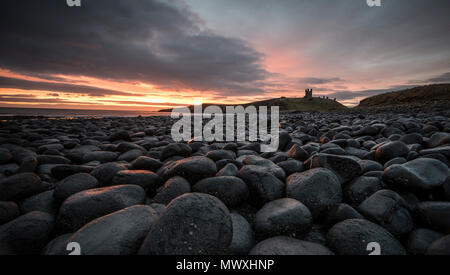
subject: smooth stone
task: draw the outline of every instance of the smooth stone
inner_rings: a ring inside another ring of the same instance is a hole
[[[226,206],[217,198],[208,194],[190,193],[181,196],[172,201],[166,208],[159,218],[152,227],[140,249],[138,254],[163,255],[212,255],[225,253],[231,243],[233,235],[233,229],[231,216]]]
[[[32,196],[27,198],[20,202],[19,207],[20,205],[21,213],[23,214],[35,211],[45,212],[54,215],[57,211],[58,206],[54,199],[54,190],[50,190]]]
[[[271,173],[264,167],[253,165],[244,165],[238,173],[238,177],[242,179],[247,183],[249,190],[249,202],[254,205],[262,206],[266,203],[283,197],[285,193],[285,183],[280,180]]]
[[[247,255],[252,248],[254,244],[254,238],[252,228],[248,221],[243,217],[237,213],[232,213],[230,214],[232,222],[233,230],[233,235],[231,243],[227,250],[226,254],[237,255]]]
[[[386,169],[391,166],[395,164],[401,165],[402,164],[406,163],[407,161],[408,160],[402,157],[400,157],[392,159],[385,163],[383,171],[385,169]]]
[[[427,248],[426,255],[450,255],[450,235],[448,235],[446,236],[441,238],[435,241]]]
[[[283,198],[268,203],[261,208],[256,214],[254,226],[258,239],[265,239],[271,237],[282,235],[301,239],[308,233],[312,226],[312,217],[311,213],[307,207],[299,201],[291,198]]]
[[[157,220],[158,214],[151,207],[142,205],[135,205],[96,219],[88,223],[72,235],[65,243],[75,242],[80,244],[81,248],[81,255],[131,255],[136,254],[153,223]]]
[[[425,201],[427,202],[422,202],[417,206],[416,210],[416,214],[419,221],[424,225],[439,232],[450,234],[450,202]]]
[[[303,162],[309,158],[309,153],[303,149],[303,148],[296,144],[294,144],[290,149],[287,154],[287,158],[292,158]]]
[[[319,244],[300,240],[289,237],[283,236],[278,236],[268,239],[264,240],[253,247],[249,254],[250,255],[265,255],[269,256],[280,255],[333,255],[333,252],[326,247]]]
[[[62,156],[52,155],[39,155],[36,157],[38,165],[47,164],[70,164],[71,162],[70,160]]]
[[[141,186],[145,190],[147,194],[155,194],[156,190],[160,185],[160,177],[155,173],[149,171],[143,170],[124,170],[117,172],[112,181],[112,185],[122,185],[131,184]]]
[[[94,152],[89,152],[84,155],[82,159],[82,163],[87,163],[93,161],[100,161],[101,163],[105,163],[112,162],[116,160],[118,156],[117,153],[108,151],[92,151]]]
[[[291,159],[289,160],[283,161],[278,163],[277,165],[282,168],[285,172],[286,176],[290,176],[291,174],[298,173],[305,171],[305,168],[302,162],[301,162],[297,160]]]
[[[117,186],[99,188],[86,190],[75,194],[66,199],[60,208],[57,220],[57,224],[61,232],[74,232],[94,219],[131,206],[140,204],[144,204],[146,196],[142,187],[135,185],[123,185]]]
[[[18,205],[14,202],[8,201],[0,201],[0,225],[1,225],[10,221],[16,218],[20,215],[20,211]]]
[[[325,221],[325,225],[326,223],[327,227],[331,227],[336,224],[345,220],[350,219],[364,219],[364,218],[359,212],[349,205],[344,203],[342,203],[334,207],[328,212]]]
[[[195,192],[204,193],[212,195],[220,199],[226,206],[231,207],[239,205],[247,200],[249,194],[249,190],[246,183],[241,179],[237,177],[231,176],[225,176],[223,177],[214,177],[208,178],[201,180],[194,185],[192,189],[194,193]]]
[[[420,158],[401,165],[392,165],[384,171],[383,177],[383,181],[390,185],[397,186],[420,189],[421,190],[430,190],[441,186],[450,175],[450,169],[442,162],[434,159],[426,158]]]
[[[424,255],[426,252],[428,247],[435,241],[445,236],[438,232],[432,230],[421,228],[417,228],[409,234],[406,246],[407,250],[410,254],[417,255]]]
[[[362,171],[360,166],[358,162],[352,158],[347,156],[343,156],[324,154],[320,153],[320,154],[315,155],[310,158],[310,169],[317,168],[321,167],[326,168],[334,172],[338,178],[341,184],[347,182],[360,175]]]
[[[59,202],[63,201],[72,195],[85,190],[96,188],[100,187],[97,179],[89,174],[85,173],[78,173],[67,177],[60,181],[55,184],[54,197]]]
[[[371,160],[361,160],[358,162],[361,167],[362,171],[360,172],[363,174],[372,171],[382,171],[384,170],[382,165],[379,163],[375,161]]]
[[[74,234],[70,233],[68,233],[59,236],[50,241],[41,252],[42,255],[57,255],[61,254],[61,251],[66,251],[67,247],[67,243],[65,242]]]
[[[134,149],[129,151],[128,151],[122,154],[117,157],[117,161],[124,161],[131,162],[138,158],[139,157],[144,155],[144,153],[142,150],[138,149]]]
[[[210,159],[206,157],[200,156],[195,156],[173,162],[167,163],[158,170],[158,174],[161,176],[162,180],[166,180],[172,177],[176,176],[180,176],[188,180],[192,184],[193,184],[202,179],[214,176],[217,172],[217,168],[215,163]]]
[[[392,159],[399,157],[407,157],[409,150],[407,146],[403,142],[397,141],[392,141],[394,142],[389,142],[381,146],[376,149],[375,158],[375,160],[383,164]]]
[[[328,244],[337,255],[368,255],[372,252],[367,250],[369,243],[376,242],[381,246],[381,255],[406,255],[406,251],[398,240],[390,233],[379,225],[363,219],[348,219],[334,225],[328,232],[327,236]]]
[[[192,149],[191,148],[188,144],[182,143],[172,143],[166,146],[165,146],[161,153],[160,160],[163,161],[171,157],[176,156],[188,157],[192,153]]]
[[[400,195],[391,190],[380,190],[362,202],[358,208],[358,211],[365,216],[383,227],[395,236],[400,237],[410,232],[414,227],[412,218],[409,212],[407,204]]]
[[[345,197],[352,206],[357,206],[361,203],[366,199],[376,192],[382,189],[383,187],[379,178],[373,177],[362,176],[357,178],[346,186],[344,190]]]
[[[33,173],[20,173],[2,180],[0,182],[0,201],[15,201],[32,196],[45,190],[45,186],[43,185],[39,176]]]
[[[107,186],[112,184],[112,181],[115,175],[119,172],[123,170],[128,170],[126,166],[122,164],[118,163],[107,163],[99,166],[92,170],[93,171],[89,174],[95,177],[98,181],[100,186]]]
[[[65,178],[75,174],[82,173],[91,173],[94,168],[95,167],[80,165],[60,165],[62,166],[57,166],[52,169],[51,172],[54,177],[59,180],[65,179]]]
[[[239,170],[237,166],[232,163],[228,163],[218,172],[217,172],[216,176],[235,176],[238,174]]]
[[[176,176],[166,181],[164,185],[160,187],[157,191],[157,193],[153,199],[155,202],[160,203],[166,205],[170,203],[173,199],[186,193],[191,193],[191,186],[189,182],[185,179],[178,176]]]
[[[0,227],[0,246],[4,245],[14,252],[14,253],[28,255],[35,254],[39,254],[48,242],[54,230],[54,217],[47,213],[36,211],[34,211],[21,216],[1,226]]]
[[[267,171],[271,173],[275,176],[281,180],[284,180],[286,176],[284,170],[280,167],[271,161],[258,156],[247,156],[243,158],[243,164],[246,165],[255,165],[264,167]]]
[[[297,200],[306,205],[311,212],[314,219],[319,218],[327,212],[328,210],[342,202],[342,189],[339,180],[335,174],[329,170],[324,168],[316,168],[300,173],[296,173],[289,176],[286,182],[286,196]]]
[[[236,154],[232,151],[226,150],[214,150],[209,152],[205,155],[205,156],[213,160],[214,161],[218,161],[224,159],[229,159],[233,160],[236,158]]]
[[[133,167],[133,169],[140,170],[149,170],[155,172],[163,165],[163,163],[156,159],[145,156],[141,156],[137,158],[131,163]]]

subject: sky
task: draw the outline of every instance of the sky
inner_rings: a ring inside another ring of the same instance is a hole
[[[15,0],[3,2],[0,17],[0,107],[16,107],[127,110],[153,110],[193,104],[195,98],[201,97],[203,102],[226,104],[244,103],[278,97],[303,97],[305,88],[312,88],[315,96],[329,96],[348,106],[355,106],[364,98],[386,92],[421,85],[450,82],[450,0],[382,0],[381,7],[369,7],[365,0],[107,0],[81,0],[81,7],[69,7],[65,0]]]

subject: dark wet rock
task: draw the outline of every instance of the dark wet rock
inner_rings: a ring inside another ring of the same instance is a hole
[[[341,184],[349,181],[361,174],[361,167],[357,161],[351,157],[325,154],[320,153],[311,157],[306,163],[310,163],[310,168],[320,168],[318,167],[326,168],[334,172],[338,178]]]
[[[440,202],[428,201],[426,202],[422,202],[417,206],[416,210],[416,214],[419,221],[428,228],[434,229],[439,232],[449,234],[450,232],[450,202]]]
[[[37,158],[33,156],[28,156],[24,158],[23,158],[20,164],[19,172],[22,173],[31,172],[35,172],[37,165]]]
[[[217,172],[216,176],[236,176],[238,174],[239,170],[236,165],[233,164],[233,163],[229,163],[224,167],[218,172]]]
[[[296,144],[294,144],[290,149],[287,154],[287,158],[292,158],[303,162],[309,158],[309,153],[303,149],[303,148]]]
[[[47,213],[35,211],[21,216],[1,226],[0,227],[0,244],[5,245],[12,250],[12,252],[19,254],[38,254],[45,247],[52,235],[54,228],[54,217]]]
[[[158,203],[150,203],[149,206],[159,215],[157,216],[161,215],[164,210],[165,210],[166,206],[166,205]]]
[[[233,229],[233,235],[231,243],[227,250],[226,254],[237,255],[247,255],[253,246],[254,244],[254,238],[252,228],[248,221],[240,215],[236,213],[230,213]]]
[[[20,211],[18,205],[14,202],[12,202],[0,201],[0,225],[1,225],[10,221],[14,219],[20,215]]]
[[[344,203],[342,203],[334,207],[328,212],[325,220],[325,224],[329,227],[331,227],[336,224],[342,221],[349,219],[364,219],[364,218],[359,212],[349,205]]]
[[[129,141],[131,140],[130,135],[127,131],[123,130],[119,131],[118,131],[110,135],[109,140],[109,141],[113,142],[114,141],[121,140],[125,141]]]
[[[87,163],[93,161],[98,161],[102,163],[112,162],[115,161],[118,155],[114,152],[104,151],[93,151],[95,152],[90,152],[85,154],[82,159],[82,163]]]
[[[18,173],[20,169],[20,168],[17,164],[13,163],[8,163],[10,164],[6,164],[0,165],[0,173],[4,174],[6,176],[10,176]]]
[[[57,255],[61,254],[61,251],[66,251],[67,245],[66,241],[74,234],[71,233],[67,233],[69,234],[64,234],[57,237],[50,241],[41,252],[42,255]]]
[[[348,219],[334,225],[329,231],[327,235],[328,243],[335,253],[339,255],[367,255],[372,252],[367,250],[368,244],[372,242],[377,242],[381,248],[381,255],[405,255],[406,251],[398,240],[390,233],[379,225],[363,219]]]
[[[156,159],[145,156],[141,156],[137,158],[131,163],[134,169],[139,170],[149,170],[155,172],[163,165],[163,163]]]
[[[338,179],[334,173],[327,169],[323,168],[316,168],[300,173],[296,173],[289,176],[286,182],[286,195],[287,197],[296,199],[306,205],[311,212],[314,218],[317,218],[325,214],[328,210],[342,202],[342,189]]]
[[[233,235],[233,229],[232,222],[229,211],[223,203],[215,197],[207,194],[191,193],[179,197],[172,201],[158,219],[148,234],[140,249],[139,254],[174,255],[211,255],[224,253],[231,243]]]
[[[369,177],[363,176],[357,178],[349,184],[346,187],[344,191],[346,199],[348,200],[350,204],[356,206],[363,202],[366,199],[376,192],[383,188],[382,184],[379,178],[375,177]]]
[[[230,164],[230,163],[234,165],[239,169],[241,169],[243,165],[242,163],[236,160],[232,160],[224,159],[225,160],[220,160],[216,162],[216,166],[219,171],[225,167],[226,165]]]
[[[391,166],[395,164],[403,164],[407,162],[407,159],[406,159],[402,157],[398,157],[393,159],[392,159],[385,163],[384,168],[385,169],[386,169]]]
[[[324,246],[319,244],[300,240],[289,237],[283,236],[277,236],[263,241],[259,243],[250,251],[249,255],[333,255],[333,252]]]
[[[251,151],[251,152],[259,154],[261,149],[261,147],[260,143],[256,143],[257,142],[253,143],[249,143],[242,146],[237,149],[240,151]],[[239,157],[239,154],[238,155]]]
[[[384,171],[383,177],[383,181],[394,186],[401,186],[411,188],[417,188],[423,190],[430,190],[442,185],[450,174],[450,169],[443,163],[437,160],[428,158],[420,158],[401,165],[392,165]]]
[[[291,174],[303,172],[305,169],[303,163],[297,160],[291,159],[292,160],[288,160],[280,162],[277,165],[282,168],[287,176],[291,175]]]
[[[13,155],[8,151],[4,150],[0,150],[0,164],[5,164],[11,162],[13,159]]]
[[[445,236],[433,242],[427,249],[426,254],[429,255],[450,255],[450,235]]]
[[[94,168],[94,167],[89,166],[77,165],[60,165],[62,166],[57,166],[53,168],[52,167],[51,173],[56,179],[61,180],[69,176],[80,173],[91,173]]]
[[[392,159],[399,157],[407,157],[409,150],[407,146],[402,142],[398,141],[393,141],[395,142],[389,142],[384,144],[380,146],[376,149],[375,158],[375,160],[383,164]]]
[[[50,155],[38,155],[36,159],[37,159],[38,165],[47,164],[70,164],[71,162],[70,160],[62,156]]]
[[[79,173],[67,177],[60,181],[56,183],[54,193],[55,198],[58,202],[62,202],[70,196],[76,193],[90,189],[96,188],[100,187],[97,179],[89,174],[85,173]]]
[[[363,174],[371,171],[382,171],[384,170],[382,165],[379,163],[375,161],[371,160],[362,160],[358,162],[361,167],[362,171],[360,172],[363,173]]]
[[[214,150],[207,153],[206,156],[214,161],[218,161],[224,159],[229,159],[233,160],[236,158],[236,154],[232,151],[226,150]]]
[[[444,163],[445,164],[450,168],[450,163],[448,159],[443,155],[438,153],[434,154],[428,154],[421,157],[424,158],[429,158],[438,160]],[[416,157],[416,158],[420,156],[420,154]]]
[[[268,203],[261,208],[256,214],[254,226],[258,239],[264,239],[280,235],[284,235],[301,239],[308,233],[312,225],[312,215],[308,208],[303,204],[297,200],[289,198],[283,198]]]
[[[411,144],[421,144],[423,143],[423,139],[422,135],[421,135],[417,133],[413,133],[405,135],[400,138],[400,141],[408,145]]]
[[[80,244],[81,248],[81,255],[131,255],[136,254],[140,246],[158,215],[150,206],[138,205],[129,207],[96,219],[81,228],[68,239],[65,243],[75,242]],[[111,230],[112,227],[116,230]]]
[[[287,132],[283,131],[281,131],[279,135],[279,150],[283,151],[290,148],[286,148],[288,144],[292,141],[292,137]]]
[[[447,159],[450,159],[450,146],[446,145],[448,146],[442,146],[430,149],[421,150],[419,153],[423,156],[431,154],[440,154],[444,155]]]
[[[125,153],[132,150],[138,150],[142,152],[144,152],[146,151],[145,148],[137,144],[130,142],[121,142],[121,143],[117,145],[116,151],[117,151],[121,153]]]
[[[149,171],[143,170],[124,170],[117,172],[112,181],[112,185],[123,185],[132,184],[141,186],[145,190],[147,194],[154,194],[156,190],[160,185],[160,177],[155,173]]]
[[[75,194],[66,199],[60,208],[57,221],[60,231],[65,232],[74,232],[92,220],[130,206],[141,204],[145,203],[145,192],[142,187],[135,185],[122,185],[120,186],[107,187],[87,190]]]
[[[226,176],[222,177],[214,177],[208,178],[201,180],[194,185],[192,189],[195,192],[204,193],[212,195],[220,199],[226,206],[231,207],[236,206],[244,202],[248,198],[249,192],[247,185],[243,180],[237,177],[231,176]]]
[[[54,215],[57,211],[57,205],[54,199],[54,190],[50,190],[32,196],[27,198],[20,202],[19,207],[20,205],[21,213],[23,214],[35,211],[45,212]]]
[[[172,143],[166,146],[165,146],[161,153],[160,159],[163,161],[173,156],[179,156],[188,157],[192,153],[192,149],[191,148],[188,144],[182,143]]]
[[[123,170],[128,170],[126,166],[122,164],[116,163],[107,163],[99,166],[92,170],[90,174],[96,178],[101,186],[104,186],[111,185],[114,177],[117,173]]]
[[[166,181],[166,183],[157,190],[157,193],[153,200],[158,203],[164,204],[165,205],[169,204],[172,200],[179,196],[183,195],[183,194],[191,192],[191,187],[189,182],[183,178],[178,176],[176,176]]]
[[[188,180],[192,185],[201,179],[214,176],[217,172],[217,168],[215,163],[210,159],[206,157],[198,156],[194,156],[177,161],[166,164],[159,169],[158,173],[164,181],[175,176],[180,176]]]
[[[441,132],[437,132],[439,133],[434,133],[427,142],[427,147],[430,148],[434,148],[443,145],[450,144],[450,135],[449,133]]]
[[[117,157],[117,161],[124,161],[131,162],[138,158],[139,157],[144,155],[144,152],[139,149],[135,149],[128,151],[124,153]]]
[[[283,169],[271,161],[258,156],[247,156],[243,158],[243,163],[246,165],[256,165],[262,167],[263,167],[270,173],[271,173],[279,179],[282,180],[286,179],[285,178],[285,173]]]
[[[16,201],[33,195],[41,192],[45,190],[45,187],[42,183],[40,177],[33,173],[20,173],[0,181],[0,200],[5,201]]]
[[[314,225],[308,233],[303,240],[306,241],[319,244],[325,246],[326,246],[327,241],[326,238],[326,231],[323,225],[316,225],[318,224]]]
[[[380,225],[395,236],[400,237],[410,232],[413,228],[413,221],[408,209],[406,203],[400,195],[391,190],[380,190],[362,202],[358,208],[359,212],[361,213],[369,219]]]
[[[438,232],[432,230],[421,228],[419,228],[414,230],[409,234],[406,246],[407,250],[410,254],[417,255],[424,255],[426,252],[428,247],[435,241],[445,236]]]
[[[270,201],[283,197],[285,193],[285,183],[280,180],[271,173],[264,167],[253,165],[246,165],[238,172],[238,177],[242,179],[247,183],[249,190],[249,200],[252,204],[256,205],[261,206]]]

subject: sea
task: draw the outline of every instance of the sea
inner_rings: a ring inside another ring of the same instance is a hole
[[[9,117],[32,117],[65,118],[77,118],[90,117],[94,118],[107,117],[135,117],[140,116],[144,117],[149,116],[166,116],[171,114],[168,112],[147,111],[127,110],[96,110],[74,109],[60,109],[38,108],[20,108],[0,107],[0,117],[6,118]]]

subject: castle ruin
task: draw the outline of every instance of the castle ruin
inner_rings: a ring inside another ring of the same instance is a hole
[[[304,98],[308,99],[312,99],[313,98],[312,94],[313,90],[311,89],[307,89],[305,90],[305,94]]]

